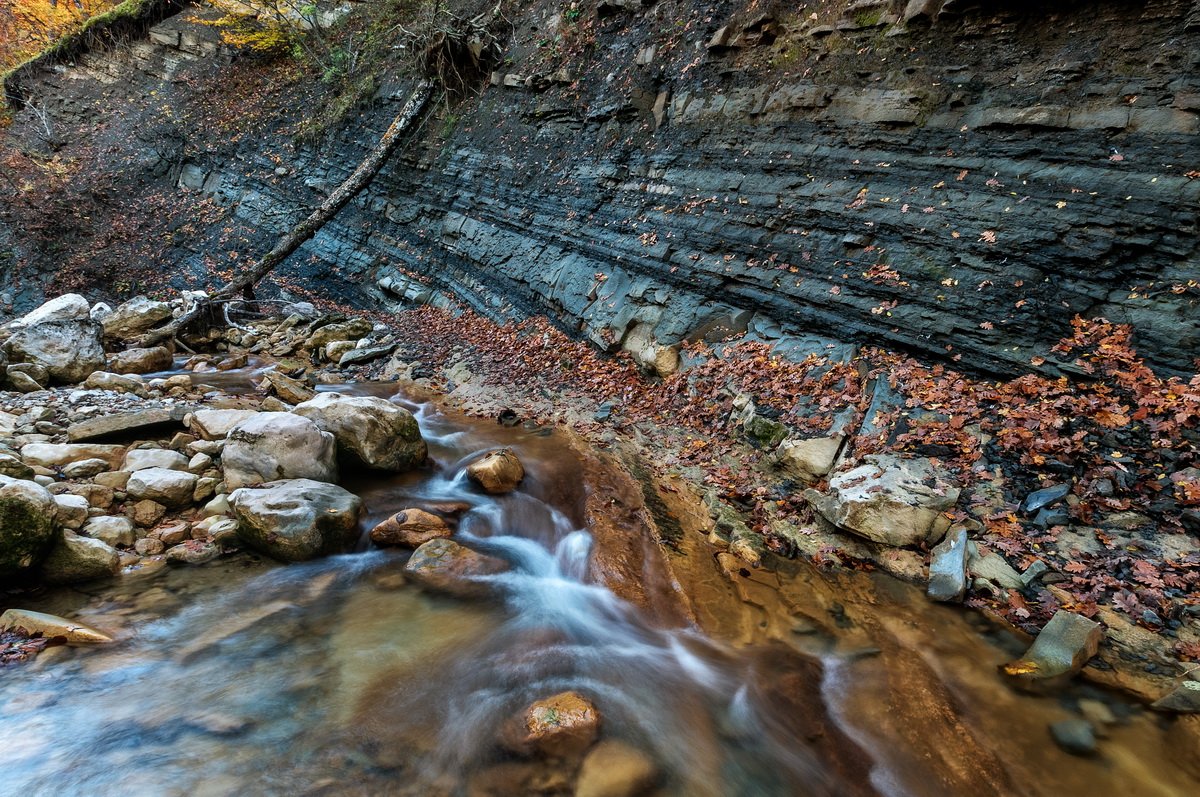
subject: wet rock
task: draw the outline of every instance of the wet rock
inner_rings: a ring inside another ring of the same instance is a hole
[[[102,320],[104,337],[122,341],[132,340],[172,316],[172,312],[169,304],[151,300],[143,296],[137,296],[120,305]]]
[[[153,372],[170,370],[173,365],[173,357],[170,351],[163,346],[144,348],[134,348],[111,354],[108,359],[108,370],[116,374],[144,374]]]
[[[102,644],[113,642],[112,637],[105,633],[88,625],[53,615],[34,611],[18,609],[7,609],[0,617],[0,630],[22,629],[29,634],[40,634],[45,638],[53,640],[61,640],[70,645]]]
[[[143,396],[147,394],[146,386],[140,379],[133,376],[122,375],[105,371],[96,371],[89,375],[82,385],[85,389],[111,391],[121,393],[130,393],[136,395]]]
[[[230,430],[239,424],[256,416],[258,412],[251,410],[221,409],[204,409],[193,412],[186,418],[185,423],[188,429],[205,441],[216,441],[225,440]]]
[[[1070,492],[1070,485],[1062,484],[1038,490],[1027,495],[1021,504],[1021,511],[1026,514],[1033,514],[1046,507],[1050,506],[1066,497]]]
[[[906,546],[939,539],[948,527],[949,521],[944,514],[956,504],[960,491],[941,470],[926,459],[902,459],[888,455],[873,455],[864,458],[864,464],[831,477],[827,496],[808,489],[805,495],[825,518],[836,526],[876,542],[893,546]]]
[[[136,526],[143,528],[152,527],[162,519],[166,513],[166,507],[154,500],[146,499],[135,502],[127,508],[128,515]]]
[[[111,469],[118,470],[125,452],[125,447],[118,445],[88,444],[74,443],[69,444],[31,443],[21,449],[20,454],[23,461],[30,465],[51,468],[60,467],[80,460],[97,458],[105,460]]]
[[[81,496],[73,494],[59,494],[54,496],[55,507],[54,520],[59,526],[77,531],[88,520],[89,501]]]
[[[433,539],[451,537],[452,531],[442,518],[419,509],[407,509],[393,515],[377,525],[370,531],[370,538],[375,544],[383,546],[401,546],[415,548]]]
[[[568,758],[578,756],[587,750],[598,738],[600,726],[600,716],[595,706],[590,700],[576,692],[568,691],[535,702],[528,707],[520,718],[516,729],[506,729],[504,741],[506,747],[523,754],[536,753],[548,756]]]
[[[76,294],[67,294],[50,301],[9,326],[11,334],[3,347],[10,361],[35,363],[46,369],[52,382],[63,384],[73,384],[83,381],[89,374],[104,367],[105,359],[101,341],[101,327],[89,317],[90,308],[81,310],[88,302]]]
[[[187,472],[160,467],[151,467],[134,472],[127,483],[126,491],[133,499],[154,501],[169,508],[179,508],[191,503],[197,480],[195,475]]]
[[[136,533],[132,522],[128,518],[113,516],[100,516],[89,519],[82,528],[82,533],[91,538],[100,540],[113,547],[121,546],[128,547],[135,544],[136,538]]]
[[[148,449],[132,449],[126,455],[121,470],[132,472],[152,468],[159,468],[182,471],[187,469],[187,460],[182,454],[168,449],[152,448]]]
[[[844,440],[840,435],[835,437],[823,437],[803,439],[795,438],[784,440],[775,451],[776,461],[784,471],[809,484],[815,483],[828,474],[833,467]]]
[[[1200,681],[1187,680],[1178,684],[1173,691],[1153,703],[1151,707],[1156,710],[1180,713],[1200,713]]]
[[[510,492],[515,489],[524,477],[525,473],[520,461],[511,449],[504,448],[491,451],[469,464],[466,471],[469,478],[489,494],[501,494]]]
[[[230,429],[222,456],[225,481],[230,489],[289,479],[309,479],[326,482],[336,482],[337,476],[335,436],[322,430],[312,421],[301,416],[283,412],[259,413]]]
[[[218,557],[222,551],[218,546],[210,542],[190,540],[166,549],[165,558],[168,563],[178,565],[198,565],[206,563]]]
[[[648,791],[658,778],[658,770],[653,760],[633,746],[617,740],[606,740],[595,745],[584,759],[576,784],[575,797],[635,797]]]
[[[48,584],[68,584],[112,577],[119,571],[120,557],[115,549],[102,541],[78,535],[70,531],[63,531],[61,537],[52,548],[41,566],[42,577]]]
[[[967,586],[966,576],[967,568],[967,533],[965,529],[960,528],[950,532],[944,540],[933,549],[929,572],[928,595],[936,601],[962,602]]]
[[[57,510],[55,499],[47,489],[33,482],[0,475],[0,575],[11,575],[29,569],[48,553],[55,540],[54,523]]]
[[[247,546],[283,561],[300,561],[342,551],[357,539],[361,501],[353,494],[335,485],[307,479],[295,479],[235,490],[229,498],[237,520],[239,537]]]
[[[1002,671],[1017,682],[1026,685],[1044,684],[1056,685],[1070,678],[1080,671],[1090,658],[1095,655],[1104,634],[1100,624],[1079,615],[1060,609],[1043,629],[1027,652],[1019,659],[1002,666]]]
[[[1080,719],[1070,719],[1050,724],[1050,732],[1055,742],[1063,749],[1072,754],[1085,756],[1093,754],[1096,750],[1096,736],[1092,724],[1086,720]]]
[[[417,548],[405,566],[405,571],[415,581],[428,588],[464,596],[478,594],[485,590],[474,579],[503,572],[509,567],[504,561],[479,553],[448,539],[442,538],[426,542]]]
[[[353,397],[330,393],[323,393],[299,405],[292,411],[297,415],[310,419],[321,429],[334,435],[340,455],[355,464],[373,469],[401,472],[419,467],[427,458],[427,446],[421,436],[417,422],[407,410],[389,401],[374,397]]]

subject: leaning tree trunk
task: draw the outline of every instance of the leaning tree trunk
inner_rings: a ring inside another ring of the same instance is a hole
[[[369,184],[420,116],[433,94],[433,82],[423,79],[414,89],[408,100],[378,142],[345,181],[305,219],[285,234],[259,262],[234,278],[218,290],[207,300],[197,301],[194,306],[170,324],[150,332],[142,341],[142,345],[152,345],[175,335],[203,313],[212,301],[231,298],[254,286],[305,242],[311,238],[365,187]]]

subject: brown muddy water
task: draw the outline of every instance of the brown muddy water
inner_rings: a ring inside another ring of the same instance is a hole
[[[368,549],[287,567],[244,553],[202,567],[131,573],[111,583],[51,593],[28,608],[72,616],[116,634],[120,642],[103,648],[52,648],[30,665],[0,670],[0,795],[463,795],[572,794],[579,761],[528,761],[506,754],[496,741],[503,724],[534,700],[572,689],[593,700],[602,716],[601,738],[623,740],[654,759],[660,776],[648,793],[665,797],[831,795],[1194,795],[1200,793],[1196,753],[1173,721],[1081,684],[1045,697],[1020,694],[1003,683],[995,668],[1023,648],[966,611],[930,604],[918,589],[881,575],[826,573],[795,563],[756,572],[711,549],[680,506],[670,510],[684,534],[653,576],[671,587],[683,608],[678,621],[627,601],[599,581],[593,559],[614,539],[594,537],[585,520],[589,493],[601,489],[560,434],[468,420],[394,395],[395,385],[337,385],[329,389],[391,397],[416,413],[436,465],[419,473],[347,483],[365,502],[364,530],[403,507],[447,501],[468,503],[454,538],[512,563],[512,571],[488,578],[489,594],[474,600],[437,596],[403,582],[401,553]],[[511,445],[529,475],[514,495],[487,497],[468,486],[462,469],[480,450]],[[1051,740],[1048,725],[1087,713],[1110,717],[1093,757],[1071,756]],[[236,391],[243,374],[196,375],[203,384]]]

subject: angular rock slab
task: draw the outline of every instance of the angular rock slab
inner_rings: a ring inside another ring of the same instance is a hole
[[[53,615],[34,611],[18,609],[8,609],[0,617],[0,630],[13,630],[19,628],[30,634],[39,633],[46,639],[61,639],[70,645],[108,643],[113,641],[112,637],[88,625]]]
[[[959,528],[950,532],[943,541],[932,550],[932,554],[927,594],[934,600],[946,602],[962,602],[967,588],[967,533],[965,529]]]
[[[419,467],[427,457],[427,446],[421,435],[417,422],[407,410],[387,400],[375,397],[344,396],[339,394],[326,392],[300,404],[293,409],[294,414],[310,419],[322,429],[334,435],[340,454],[355,464],[372,469],[401,472]]]
[[[0,475],[0,575],[10,575],[29,569],[47,554],[55,540],[55,519],[58,511],[56,502],[48,490],[35,482]]]
[[[844,440],[841,434],[833,437],[820,437],[803,439],[795,438],[785,439],[776,450],[776,460],[785,471],[810,484],[819,480],[828,474],[833,467]]]
[[[361,501],[357,496],[335,485],[307,479],[295,479],[275,482],[236,490],[229,496],[238,524],[238,536],[245,545],[281,561],[301,561],[343,551],[357,540]]]
[[[1027,685],[1045,684],[1055,685],[1069,679],[1079,672],[1091,657],[1095,655],[1103,636],[1103,630],[1100,624],[1082,616],[1060,609],[1046,625],[1027,652],[1019,659],[1002,666],[1002,671],[1017,682]]]
[[[956,504],[961,490],[927,459],[903,459],[888,455],[872,455],[864,458],[864,464],[830,477],[828,495],[822,495],[812,490],[805,493],[821,515],[838,527],[878,543],[898,547],[936,540],[947,530],[950,521],[943,515]]]
[[[67,429],[68,438],[73,442],[80,442],[120,436],[137,437],[145,437],[182,427],[182,422],[188,411],[182,407],[167,407],[104,415],[72,424]]]
[[[222,457],[226,485],[231,489],[280,480],[309,479],[331,483],[337,480],[336,448],[334,435],[322,430],[308,418],[285,412],[261,412],[239,423],[229,431]]]

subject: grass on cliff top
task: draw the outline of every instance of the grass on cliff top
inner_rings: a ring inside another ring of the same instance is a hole
[[[162,4],[163,0],[125,0],[118,5],[104,12],[91,17],[82,23],[78,28],[68,32],[43,49],[0,73],[0,85],[6,89],[0,97],[0,113],[8,107],[7,85],[11,77],[27,66],[42,61],[51,62],[70,57],[81,51],[90,37],[103,32],[119,23],[136,21],[153,8]]]

